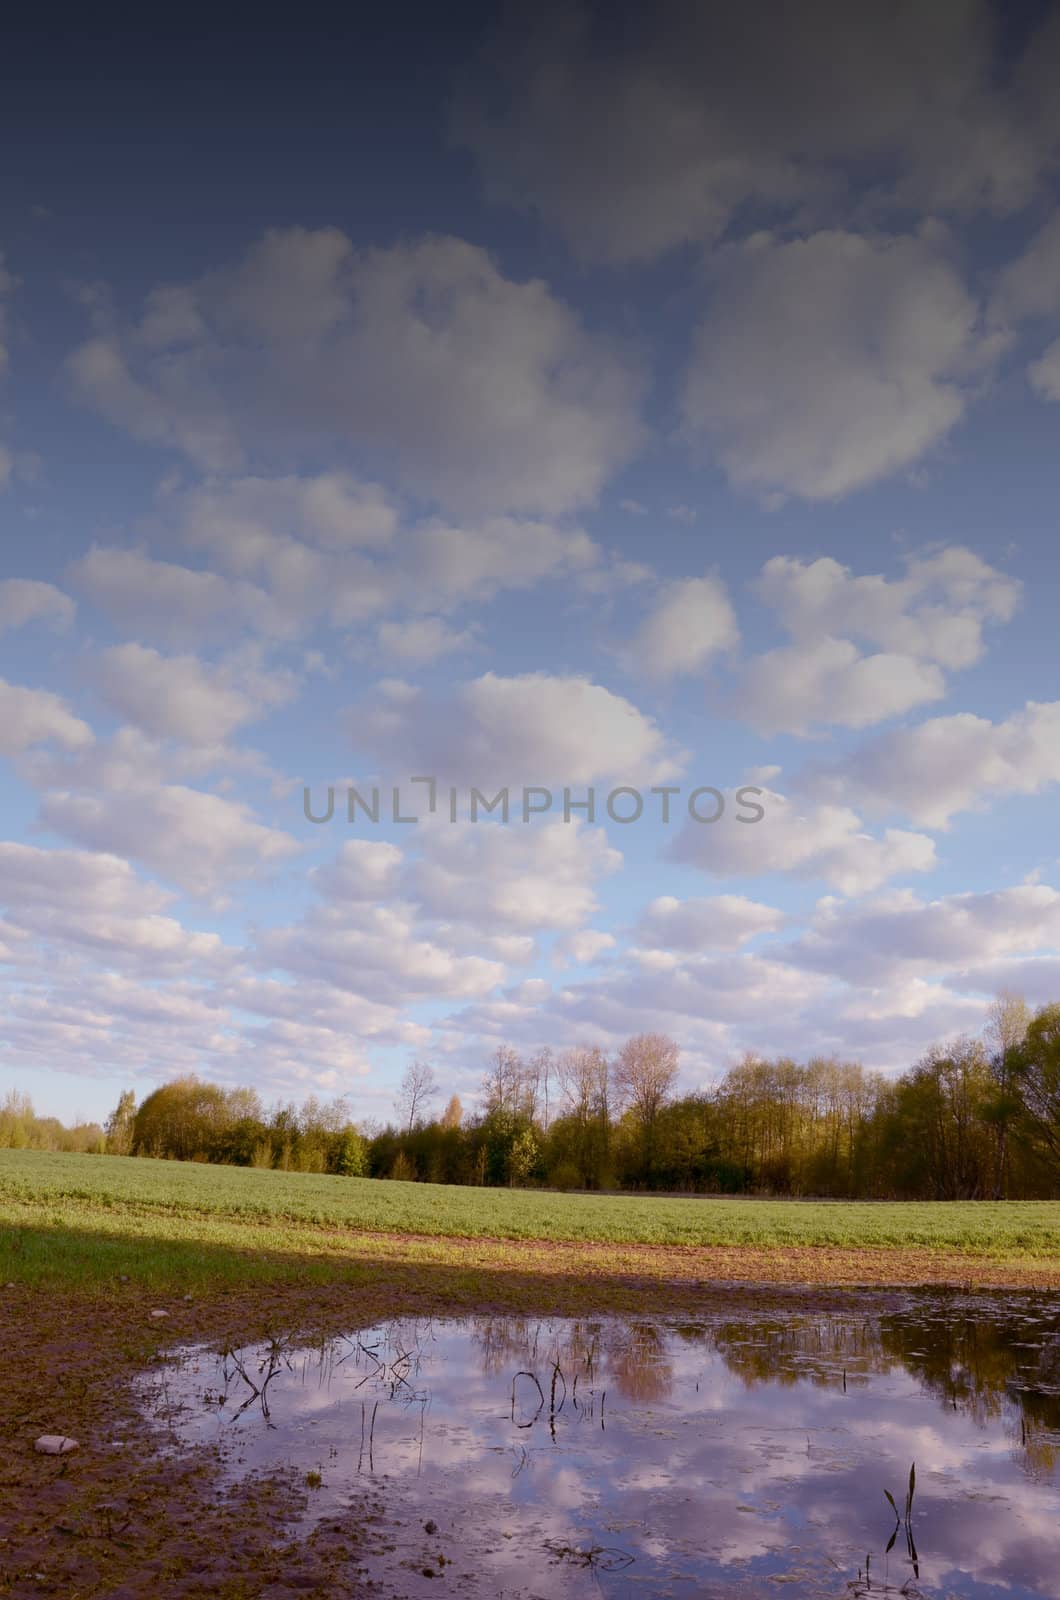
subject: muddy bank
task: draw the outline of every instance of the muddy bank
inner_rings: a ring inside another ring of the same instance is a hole
[[[1060,1267],[1015,1269],[912,1252],[606,1251],[507,1246],[493,1254],[481,1242],[469,1245],[459,1269],[381,1264],[376,1281],[355,1287],[284,1286],[238,1290],[190,1299],[119,1283],[106,1294],[0,1287],[0,1596],[63,1595],[70,1600],[148,1596],[283,1600],[294,1595],[341,1597],[383,1592],[372,1584],[375,1556],[388,1542],[388,1508],[380,1495],[368,1490],[355,1516],[324,1520],[306,1534],[299,1523],[313,1489],[282,1469],[220,1490],[220,1465],[208,1449],[187,1457],[166,1453],[134,1397],[133,1380],[174,1345],[244,1346],[280,1333],[310,1342],[395,1317],[471,1313],[578,1315],[615,1312],[678,1316],[802,1306],[822,1310],[889,1305],[893,1295],[883,1286],[931,1282],[966,1287],[1054,1288],[1060,1283]],[[73,1455],[49,1458],[34,1453],[34,1440],[44,1433],[62,1433],[80,1441]],[[638,1257],[651,1264],[650,1274],[636,1272]]]

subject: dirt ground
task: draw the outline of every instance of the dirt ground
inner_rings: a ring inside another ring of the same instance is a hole
[[[172,1346],[200,1342],[243,1345],[279,1332],[310,1337],[349,1331],[392,1316],[471,1313],[583,1314],[622,1312],[660,1315],[810,1303],[820,1309],[849,1305],[852,1297],[885,1305],[886,1289],[922,1285],[1060,1290],[1060,1262],[1015,1267],[915,1252],[693,1250],[607,1251],[595,1247],[505,1246],[503,1267],[480,1242],[470,1243],[459,1273],[439,1266],[384,1264],[374,1285],[260,1287],[187,1299],[120,1283],[104,1294],[80,1294],[14,1285],[0,1288],[0,1596],[175,1600],[214,1595],[224,1600],[337,1600],[380,1593],[371,1576],[372,1554],[388,1536],[386,1506],[369,1495],[341,1521],[324,1521],[306,1537],[299,1528],[308,1488],[283,1473],[222,1490],[218,1462],[208,1449],[179,1457],[166,1451],[134,1400],[130,1381]],[[80,1449],[65,1458],[36,1454],[33,1441],[46,1432],[77,1438]]]

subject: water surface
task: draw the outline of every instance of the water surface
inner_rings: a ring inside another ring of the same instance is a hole
[[[902,1594],[986,1600],[1060,1595],[1060,1301],[1056,1296],[893,1296],[883,1309],[817,1313],[802,1307],[683,1321],[637,1318],[554,1319],[487,1317],[392,1322],[308,1349],[282,1339],[222,1355],[202,1350],[179,1351],[163,1377],[144,1381],[160,1423],[178,1446],[219,1445],[229,1479],[288,1464],[309,1487],[309,1516],[356,1526],[370,1503],[385,1513],[367,1542],[370,1571],[396,1593],[495,1597],[788,1595],[798,1597]],[[905,1503],[914,1462],[915,1486],[908,1521]]]

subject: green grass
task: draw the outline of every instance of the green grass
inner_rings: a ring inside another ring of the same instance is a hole
[[[350,1179],[149,1160],[2,1150],[0,1154],[0,1227],[82,1228],[106,1233],[233,1242],[240,1235],[251,1249],[283,1249],[311,1230],[397,1233],[450,1239],[693,1246],[923,1248],[1002,1258],[1060,1258],[1060,1202],[883,1203],[570,1195]]]

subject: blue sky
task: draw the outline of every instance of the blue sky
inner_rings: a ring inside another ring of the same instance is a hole
[[[346,1093],[361,1116],[385,1116],[404,1063],[419,1054],[468,1102],[492,1049],[616,1043],[649,1027],[679,1040],[686,1086],[706,1084],[745,1052],[840,1055],[896,1072],[934,1041],[977,1030],[1001,987],[1041,1003],[1060,995],[1060,894],[1054,821],[1060,738],[1053,595],[1060,370],[1060,124],[1050,91],[1060,43],[1055,9],[976,5],[775,8],[765,29],[715,8],[676,4],[589,11],[467,6],[446,16],[396,6],[382,22],[240,36],[186,21],[169,36],[15,40],[0,98],[5,167],[0,227],[0,971],[4,985],[0,1088],[28,1088],[41,1110],[102,1116],[119,1093],[189,1071],[281,1096]],[[461,820],[347,825],[340,813],[347,785],[393,787],[427,772],[461,792]],[[670,827],[651,798],[634,826],[607,820],[610,789],[679,786]],[[513,821],[467,821],[469,787],[512,788]],[[697,826],[680,808],[699,784],[729,796],[719,824]],[[517,808],[524,784],[550,786],[553,811],[524,825]],[[562,821],[563,789],[597,793],[597,821]],[[762,789],[763,820],[741,827],[731,798],[742,784]],[[317,828],[303,818],[303,787],[321,804],[330,784],[341,816]]]

